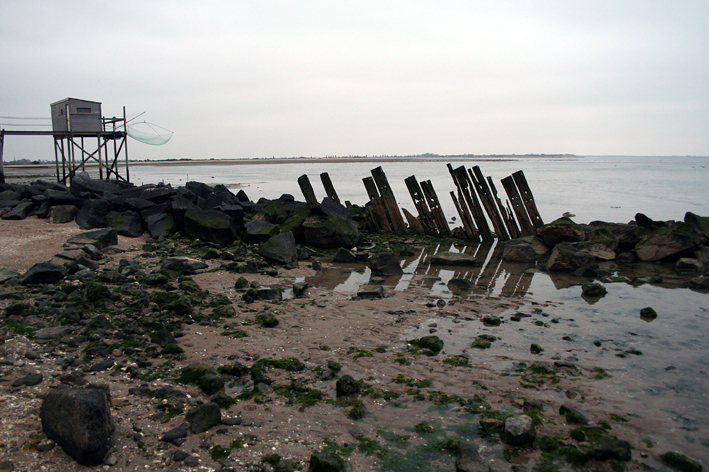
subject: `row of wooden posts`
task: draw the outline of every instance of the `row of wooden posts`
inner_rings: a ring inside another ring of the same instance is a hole
[[[448,163],[448,168],[457,189],[450,194],[460,219],[467,239],[488,242],[498,239],[503,241],[535,234],[536,228],[541,227],[543,223],[523,171],[516,172],[501,181],[508,198],[504,205],[492,180],[484,177],[478,165],[466,170],[463,165],[455,169]],[[444,237],[451,236],[451,231],[437,195],[430,180],[418,182],[413,175],[404,180],[418,214],[418,218],[404,208],[400,209],[384,172],[380,166],[371,170],[372,177],[363,178],[363,182],[370,200],[367,205],[372,226],[377,230],[387,232],[427,234]],[[298,178],[298,183],[309,207],[319,205],[307,174]],[[339,198],[328,174],[323,172],[320,177],[328,197],[340,204]],[[349,208],[351,202],[345,202]]]

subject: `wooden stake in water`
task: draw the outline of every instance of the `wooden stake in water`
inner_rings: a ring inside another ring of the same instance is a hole
[[[444,237],[452,235],[451,234],[450,228],[440,205],[440,202],[430,180],[421,182],[421,187],[430,209],[439,235]]]
[[[523,236],[530,236],[536,234],[528,216],[525,207],[512,176],[508,176],[501,180],[506,192],[515,214],[520,227],[521,232]]]
[[[533,195],[522,170],[521,170],[511,174],[520,192],[521,197],[530,219],[532,225],[535,229],[544,225],[536,206]]]
[[[393,193],[384,172],[381,167],[381,166],[371,170],[372,175],[376,184],[390,218],[394,231],[402,233],[406,233],[408,230],[397,204]]]
[[[326,172],[320,174],[321,180],[325,189],[327,196],[339,204],[340,202],[339,198],[331,181],[329,176]]]
[[[318,205],[318,202],[311,184],[307,175],[303,174],[297,180],[309,208],[313,208]]]
[[[374,181],[372,177],[367,177],[362,179],[371,202],[373,210],[372,218],[378,230],[382,231],[391,232],[391,226],[388,221],[385,208]]]

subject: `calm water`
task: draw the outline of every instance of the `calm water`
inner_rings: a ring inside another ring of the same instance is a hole
[[[451,162],[454,167],[479,165],[484,175],[492,178],[503,201],[505,196],[500,180],[523,169],[544,222],[552,221],[568,211],[576,215],[575,222],[584,223],[596,220],[627,222],[639,211],[656,220],[681,220],[687,211],[709,216],[709,157],[581,157],[565,159],[523,158],[512,160],[472,160]],[[288,192],[300,200],[304,199],[296,180],[300,175],[307,174],[319,199],[326,196],[319,177],[322,172],[328,173],[341,200],[348,200],[355,204],[364,204],[368,199],[361,179],[371,176],[370,170],[381,164],[400,206],[416,214],[414,206],[404,183],[406,176],[415,175],[419,181],[431,180],[447,218],[458,217],[448,192],[456,189],[446,166],[449,160],[428,160],[415,162],[309,163],[224,165],[216,163],[210,166],[132,166],[131,179],[136,183],[153,183],[161,181],[181,186],[188,180],[225,184],[232,189],[242,188],[254,202],[262,197],[272,199]]]

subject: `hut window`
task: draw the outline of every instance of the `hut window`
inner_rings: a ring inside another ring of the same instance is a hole
[[[78,109],[77,107],[77,113],[91,113],[91,108],[83,108],[79,107]]]

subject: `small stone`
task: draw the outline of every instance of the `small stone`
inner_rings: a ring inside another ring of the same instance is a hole
[[[582,412],[575,407],[571,405],[567,404],[563,404],[559,410],[559,414],[564,415],[568,424],[581,424],[585,425],[591,422],[591,418],[586,414]]]
[[[176,449],[173,454],[173,460],[177,462],[180,462],[185,460],[190,455],[186,452],[180,449]]]
[[[640,310],[640,316],[642,320],[649,322],[657,318],[657,314],[655,310],[651,307],[645,307]]]
[[[536,436],[532,420],[532,418],[523,414],[505,419],[503,434],[503,438],[506,443],[515,446],[523,446],[533,442]]]
[[[50,440],[42,440],[37,446],[37,451],[40,452],[45,452],[50,450],[54,448],[56,444],[54,441]]]
[[[112,455],[110,456],[104,460],[104,465],[112,466],[116,465],[116,464],[118,460],[116,456],[114,455]]]
[[[530,350],[531,354],[539,354],[545,350],[539,345],[535,343],[532,343],[530,346]]]

